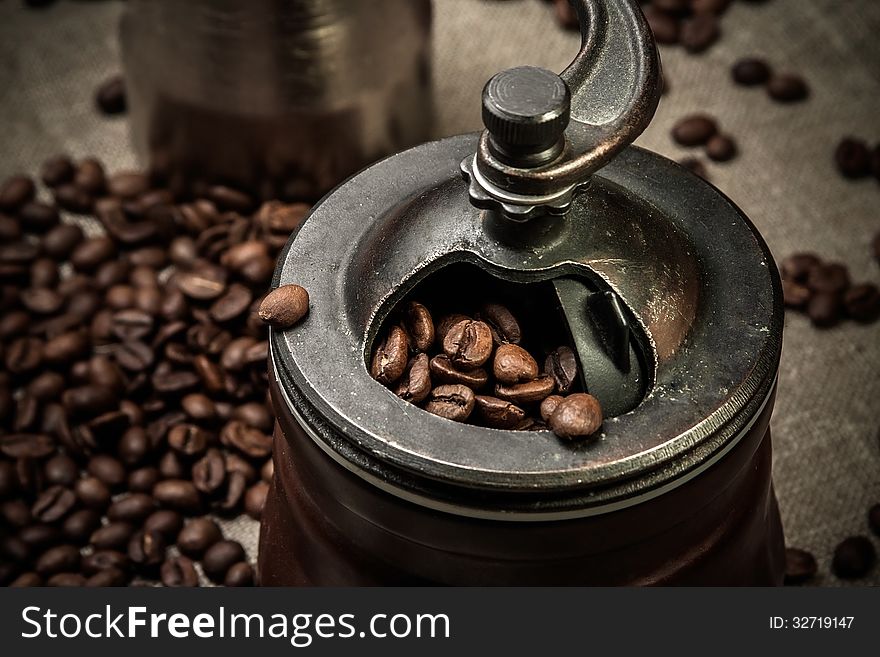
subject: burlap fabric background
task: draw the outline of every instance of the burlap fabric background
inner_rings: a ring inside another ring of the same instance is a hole
[[[673,120],[696,109],[713,113],[740,144],[741,155],[731,163],[708,166],[712,180],[746,211],[762,232],[777,259],[803,249],[847,263],[854,280],[880,282],[880,269],[870,254],[869,240],[880,228],[880,187],[875,180],[847,182],[836,173],[830,156],[838,140],[847,133],[880,141],[880,4],[874,0],[772,0],[764,4],[735,3],[724,19],[722,41],[699,57],[665,46],[661,53],[671,92],[663,99],[654,122],[637,143],[676,159],[687,154],[668,137]],[[880,373],[880,324],[863,326],[848,322],[831,330],[817,331],[801,316],[788,313],[778,398],[772,425],[775,454],[774,476],[789,544],[812,550],[820,561],[819,585],[841,584],[828,570],[836,542],[851,534],[870,534],[865,517],[870,504],[880,502]],[[96,84],[119,69],[116,24],[123,5],[116,2],[60,2],[44,11],[22,10],[18,1],[0,3],[0,177],[20,171],[35,172],[43,158],[62,151],[78,157],[94,153],[108,163],[110,170],[135,166],[124,119],[107,119],[95,113],[91,97]],[[499,69],[532,63],[560,71],[577,51],[579,38],[556,27],[549,6],[535,0],[435,0],[435,72],[438,108],[437,136],[480,129],[479,94],[484,81]],[[771,102],[762,91],[737,88],[729,80],[730,65],[742,55],[763,55],[776,67],[802,73],[810,83],[809,101],[788,107]],[[255,558],[257,523],[245,519],[225,524],[229,535],[242,541]],[[880,566],[860,583],[880,583]]]

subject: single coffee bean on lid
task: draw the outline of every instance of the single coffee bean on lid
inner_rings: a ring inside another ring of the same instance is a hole
[[[269,292],[260,304],[259,311],[259,316],[262,321],[274,328],[283,329],[290,328],[305,317],[309,309],[309,296],[307,291],[301,286],[294,284],[287,284],[279,287]]]
[[[835,549],[832,562],[832,570],[834,574],[843,579],[856,579],[866,576],[874,566],[877,560],[876,551],[870,539],[864,536],[852,536],[839,543]]]
[[[553,411],[549,421],[550,427],[557,436],[567,439],[573,439],[585,437],[592,435],[601,427],[603,419],[601,406],[596,398],[586,393],[577,393],[564,398]]]
[[[801,549],[795,548],[786,548],[785,553],[785,566],[784,581],[785,585],[797,585],[805,583],[814,577],[818,570],[818,565],[816,559],[811,553]]]
[[[475,396],[472,390],[464,385],[456,384],[445,384],[436,387],[429,394],[425,408],[429,412],[444,418],[460,422],[468,419],[474,409],[475,401]]]

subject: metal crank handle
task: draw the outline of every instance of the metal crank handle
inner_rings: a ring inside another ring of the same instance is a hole
[[[575,193],[588,182],[590,176],[629,144],[647,127],[656,109],[660,94],[660,65],[655,40],[636,0],[571,0],[580,18],[582,41],[578,55],[560,75],[535,67],[520,67],[502,71],[489,80],[482,93],[484,127],[476,153],[462,162],[462,173],[468,179],[471,201],[477,207],[498,210],[509,219],[523,221],[542,214],[565,214]]]

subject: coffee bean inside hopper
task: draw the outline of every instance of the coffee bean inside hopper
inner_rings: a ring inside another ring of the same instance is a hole
[[[581,391],[579,366],[574,350],[566,344],[538,347],[554,333],[537,321],[532,341],[510,307],[494,301],[477,305],[474,315],[456,311],[435,313],[428,302],[409,300],[393,314],[374,344],[369,367],[371,375],[405,401],[419,405],[428,412],[446,419],[495,429],[516,430],[546,429],[554,424],[547,399],[570,402],[555,420],[559,436],[570,439],[587,437],[597,432],[602,422],[601,407],[595,398]],[[537,351],[526,348],[533,343]]]

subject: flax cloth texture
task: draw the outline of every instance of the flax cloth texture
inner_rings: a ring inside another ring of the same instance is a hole
[[[710,178],[744,210],[762,232],[777,260],[805,249],[848,264],[853,280],[880,283],[880,269],[871,254],[870,239],[880,228],[880,185],[874,180],[850,182],[838,176],[831,157],[839,138],[850,134],[880,142],[880,4],[874,0],[773,0],[763,4],[735,3],[722,21],[723,39],[703,55],[689,55],[677,47],[662,47],[662,59],[671,90],[662,100],[653,124],[636,143],[676,159],[693,154],[673,144],[668,134],[673,121],[687,113],[701,110],[717,116],[724,131],[736,137],[741,154],[733,163],[708,165]],[[819,585],[844,585],[829,571],[834,545],[851,534],[870,534],[866,519],[868,507],[880,501],[880,375],[880,323],[864,327],[849,321],[831,330],[816,331],[802,315],[787,313],[777,406],[772,420],[775,482],[788,543],[812,551],[820,562]],[[35,173],[43,159],[57,152],[101,157],[110,171],[136,166],[124,118],[104,118],[94,111],[92,96],[96,84],[120,69],[116,29],[122,2],[60,2],[42,11],[24,10],[18,0],[0,2],[0,177],[20,171]],[[436,134],[441,136],[481,129],[479,99],[483,82],[500,69],[528,63],[560,71],[578,50],[579,36],[556,27],[550,6],[536,0],[435,0],[434,71],[438,111]],[[777,69],[802,73],[812,89],[808,102],[788,106],[773,103],[762,90],[737,87],[730,82],[730,67],[737,58],[749,55],[765,57]],[[244,519],[223,523],[227,534],[243,542],[251,558],[256,558],[257,522]],[[880,583],[879,565],[869,578],[856,583]]]

